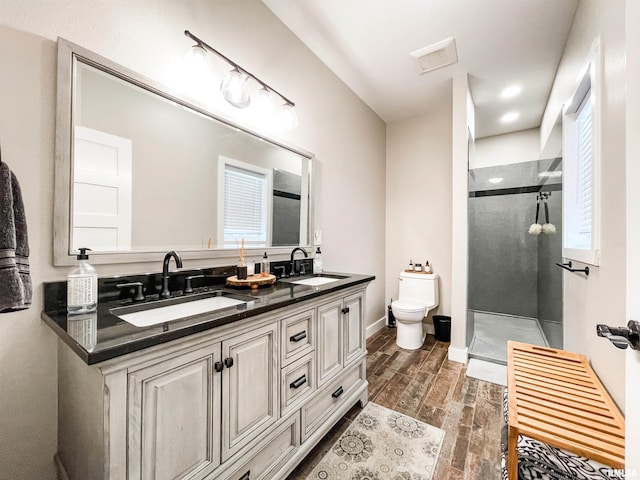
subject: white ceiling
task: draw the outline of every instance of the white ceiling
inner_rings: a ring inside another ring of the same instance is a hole
[[[578,0],[262,0],[264,4],[342,80],[387,123],[426,114],[442,102],[450,102],[450,81],[456,71],[468,72],[473,99],[476,107],[476,138],[538,127],[568,35]],[[458,57],[457,63],[419,76],[417,60],[410,56],[411,52],[448,38],[455,37]],[[522,86],[521,95],[508,100],[500,99],[500,92],[506,87],[515,84]],[[498,119],[508,111],[519,111],[520,118],[512,124],[503,124]]]

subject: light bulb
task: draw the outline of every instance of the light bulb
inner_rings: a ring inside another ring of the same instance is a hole
[[[251,104],[246,82],[247,78],[236,68],[235,68],[229,72],[224,79],[221,85],[221,91],[225,99],[231,104],[239,108],[244,108]]]
[[[191,59],[197,62],[204,62],[207,54],[205,49],[201,46],[201,45],[197,44],[191,47],[189,51],[189,56],[190,54]]]
[[[257,95],[255,98],[255,106],[257,110],[260,114],[267,115],[273,114],[274,110],[274,105],[272,101],[272,96],[270,91],[266,87],[262,87],[257,93]]]
[[[285,103],[281,108],[281,119],[283,127],[287,130],[297,127],[298,121],[296,113],[293,107],[290,103]]]

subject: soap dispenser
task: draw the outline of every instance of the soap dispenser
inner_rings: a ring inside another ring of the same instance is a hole
[[[264,254],[261,261],[260,267],[261,277],[265,277],[269,276],[270,272],[270,267],[267,252],[264,252]]]
[[[322,255],[320,248],[318,246],[314,256],[313,267],[313,273],[316,274],[322,273],[323,270]]]
[[[89,256],[86,252],[92,250],[85,247],[79,248],[80,254],[77,255],[77,265],[68,272],[67,279],[67,310],[69,314],[82,314],[96,311],[97,303],[97,271],[90,265],[88,260]]]

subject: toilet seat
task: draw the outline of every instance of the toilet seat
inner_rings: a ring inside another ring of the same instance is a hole
[[[425,303],[415,300],[400,299],[392,302],[392,307],[400,311],[408,313],[415,313],[426,309],[427,305]]]

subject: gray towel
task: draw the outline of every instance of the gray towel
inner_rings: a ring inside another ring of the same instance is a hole
[[[25,309],[29,307],[32,301],[32,286],[29,271],[29,251],[26,220],[20,187],[17,179],[6,163],[0,159],[0,313]]]

